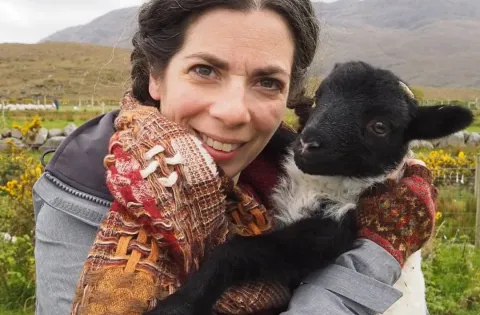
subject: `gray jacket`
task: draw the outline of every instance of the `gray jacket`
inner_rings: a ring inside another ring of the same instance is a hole
[[[118,112],[114,111],[93,119],[79,128],[65,140],[55,153],[42,176],[36,183],[33,190],[36,230],[35,256],[36,260],[36,315],[62,315],[69,314],[77,282],[98,227],[112,202],[112,198],[105,184],[103,157],[107,154],[108,142],[113,132],[113,120]],[[334,264],[307,277],[295,292],[288,309],[283,315],[344,314],[369,314],[382,313],[397,300],[401,297],[401,293],[392,287],[400,275],[401,270],[397,261],[383,249],[374,243],[367,240],[357,240],[355,249],[340,256]]]

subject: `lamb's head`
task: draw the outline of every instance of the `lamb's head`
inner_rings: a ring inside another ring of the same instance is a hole
[[[330,74],[324,79],[316,92],[314,108],[294,145],[294,158],[297,165],[303,172],[314,175],[341,176],[364,178],[380,176],[396,168],[408,152],[408,143],[413,140],[440,138],[461,130],[473,122],[472,112],[460,106],[419,106],[412,92],[402,80],[390,71],[373,67],[359,60],[336,65]]]

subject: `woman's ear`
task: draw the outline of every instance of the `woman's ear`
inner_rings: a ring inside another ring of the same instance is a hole
[[[155,79],[150,73],[149,80],[149,93],[152,98],[157,101],[160,101],[161,97],[161,80],[157,79]]]

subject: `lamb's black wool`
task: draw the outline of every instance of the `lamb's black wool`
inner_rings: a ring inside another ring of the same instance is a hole
[[[442,137],[464,128],[472,122],[473,118],[469,110],[455,106],[442,106],[420,107],[402,81],[390,71],[375,68],[363,62],[349,62],[336,65],[332,72],[321,84],[316,93],[314,107],[303,106],[301,122],[306,122],[298,138],[276,134],[270,143],[293,142],[293,157],[297,168],[308,175],[329,176],[358,179],[363,182],[369,178],[380,178],[397,167],[407,153],[409,141],[416,139],[429,139]],[[276,281],[292,287],[296,287],[304,276],[323,267],[345,251],[349,250],[355,238],[354,216],[351,212],[340,220],[322,215],[321,203],[315,203],[315,207],[310,204],[297,204],[298,209],[289,210],[317,214],[298,220],[270,233],[254,237],[237,237],[217,247],[177,293],[160,302],[157,308],[148,314],[209,314],[214,304],[223,292],[231,286],[253,280]]]
[[[425,140],[443,137],[463,129],[473,121],[473,116],[470,110],[459,106],[419,106],[399,77],[387,70],[375,68],[365,62],[349,62],[342,64],[337,64],[332,72],[322,83],[316,92],[316,106],[311,110],[309,118],[295,144],[295,162],[302,171],[309,174],[318,175],[344,176],[358,178],[379,176],[396,167],[407,153],[410,140]]]

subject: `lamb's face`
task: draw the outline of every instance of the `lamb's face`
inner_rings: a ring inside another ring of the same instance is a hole
[[[294,157],[296,165],[304,172],[312,175],[343,176],[358,178],[376,177],[388,173],[397,167],[407,153],[410,140],[425,140],[441,138],[464,129],[473,122],[473,114],[469,109],[459,106],[418,106],[412,93],[402,81],[390,71],[376,68],[362,62],[350,62],[336,65],[331,74],[323,81],[316,94],[316,105],[294,146]]]
[[[333,71],[322,83],[316,94],[316,104],[309,120],[306,124],[294,146],[295,163],[303,172],[314,175],[341,176],[364,178],[382,175],[396,168],[407,152],[409,139],[405,136],[412,114],[415,110],[415,105],[399,84],[399,79],[389,72],[372,68],[360,62],[339,65]]]

